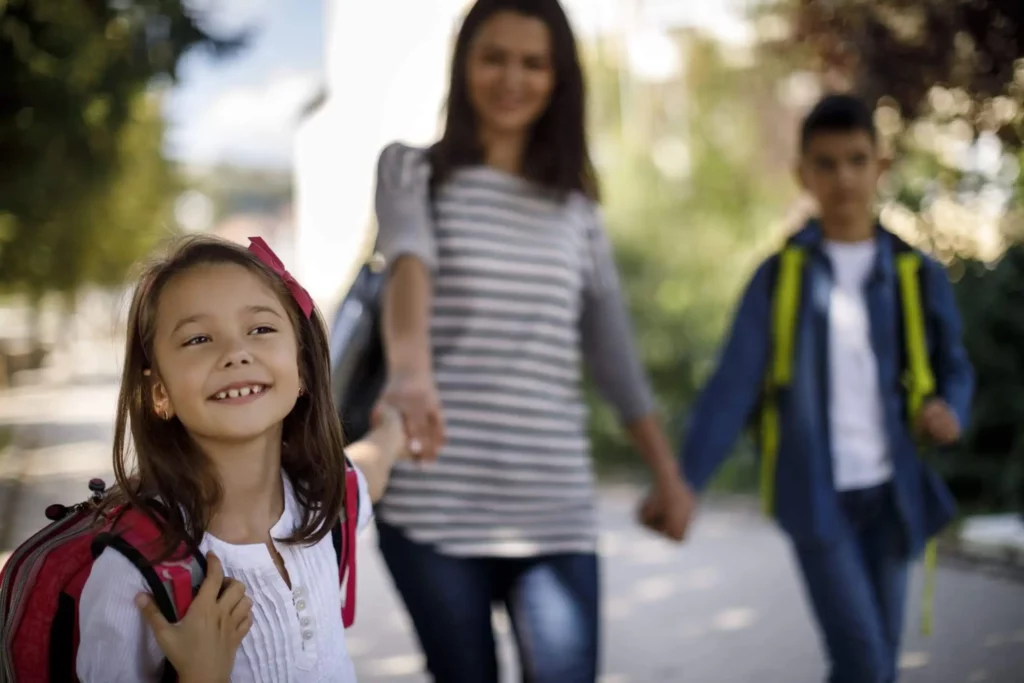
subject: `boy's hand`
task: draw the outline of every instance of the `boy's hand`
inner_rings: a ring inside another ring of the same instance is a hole
[[[638,519],[642,525],[672,540],[679,542],[685,538],[695,507],[695,497],[687,484],[678,478],[668,482],[660,482],[654,486],[641,504],[638,514]]]
[[[237,649],[252,625],[251,608],[253,603],[245,594],[244,585],[238,581],[224,578],[222,565],[216,555],[209,553],[207,575],[186,614],[178,623],[170,624],[163,616],[149,594],[140,594],[136,599],[136,603],[165,655],[174,667],[182,681],[229,681]]]
[[[956,415],[944,400],[936,398],[926,402],[919,413],[915,427],[918,434],[926,438],[936,445],[941,446],[948,446],[960,439],[961,427]]]

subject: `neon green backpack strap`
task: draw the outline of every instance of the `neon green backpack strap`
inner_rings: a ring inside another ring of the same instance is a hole
[[[936,391],[936,382],[928,355],[920,283],[921,257],[910,249],[896,254],[895,260],[902,306],[906,364],[903,382],[906,392],[908,426],[913,431],[919,413],[926,400]],[[924,555],[924,580],[922,600],[921,631],[923,635],[930,635],[932,631],[935,572],[937,565],[937,548],[935,539],[930,539],[926,545]]]
[[[909,251],[896,254],[896,263],[902,307],[905,340],[906,366],[903,382],[907,393],[907,415],[910,425],[913,425],[923,404],[936,391],[936,383],[928,355],[919,274],[921,263],[920,257],[916,252]]]
[[[804,264],[806,252],[800,247],[789,243],[778,255],[778,271],[773,294],[771,314],[771,343],[772,353],[765,383],[764,400],[760,416],[761,466],[760,482],[762,503],[765,514],[773,517],[775,505],[775,486],[781,426],[777,397],[778,390],[789,385],[792,378],[792,373],[797,323],[800,306]]]

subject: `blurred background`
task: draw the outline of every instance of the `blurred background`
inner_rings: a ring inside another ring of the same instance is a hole
[[[591,143],[601,178],[605,209],[644,359],[674,434],[711,364],[738,292],[754,266],[809,214],[792,175],[799,119],[824,90],[854,90],[877,102],[876,120],[895,163],[882,184],[882,217],[893,230],[942,259],[954,280],[978,381],[974,421],[962,446],[935,462],[959,497],[963,518],[948,535],[938,587],[936,635],[918,638],[912,604],[904,666],[905,681],[1024,681],[1024,211],[1024,4],[1019,0],[562,0],[577,30],[588,83]],[[0,550],[7,552],[42,525],[45,505],[84,498],[87,478],[108,473],[123,310],[134,263],[174,233],[208,232],[236,240],[263,235],[330,316],[373,243],[372,194],[377,153],[391,139],[427,145],[438,131],[452,40],[466,0],[98,0],[0,0]],[[743,444],[721,475],[689,545],[670,548],[631,526],[638,464],[608,410],[594,403],[595,454],[604,478],[605,683],[660,681],[820,681],[825,669],[785,544],[748,499],[757,479],[750,448]],[[364,545],[359,622],[349,635],[363,681],[423,681],[418,651],[369,535]]]

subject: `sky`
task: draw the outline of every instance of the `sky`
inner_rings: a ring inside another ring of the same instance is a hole
[[[248,166],[286,168],[290,165],[295,117],[317,92],[322,83],[324,59],[324,3],[330,0],[201,0],[190,3],[208,13],[212,27],[229,30],[251,27],[254,32],[247,47],[233,57],[216,59],[203,52],[195,52],[187,56],[181,67],[179,84],[171,92],[165,106],[169,124],[167,151],[176,160],[203,165],[224,162]]]

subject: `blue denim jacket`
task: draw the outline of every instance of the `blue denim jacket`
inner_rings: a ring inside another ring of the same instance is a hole
[[[809,251],[796,340],[792,385],[779,396],[781,428],[776,485],[776,520],[797,543],[826,543],[840,539],[847,531],[833,481],[829,418],[828,311],[832,281],[830,261],[821,248],[821,227],[813,220],[792,239]],[[682,444],[681,463],[689,482],[698,490],[705,486],[756,413],[770,356],[770,308],[778,256],[771,256],[757,269],[743,296],[715,372],[693,405]],[[921,461],[905,416],[905,399],[901,384],[904,348],[900,324],[901,311],[893,254],[894,236],[879,226],[877,262],[866,286],[872,343],[876,355],[893,469],[893,486],[911,554],[916,556],[928,540],[952,519],[955,507],[951,494],[939,477]],[[953,408],[963,429],[967,425],[974,384],[973,371],[962,343],[960,318],[951,286],[941,265],[929,257],[922,258],[922,292],[928,346],[940,396]]]

